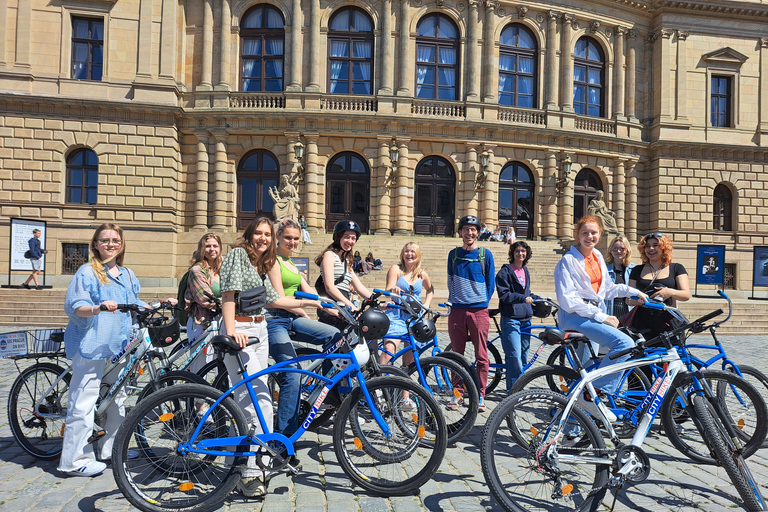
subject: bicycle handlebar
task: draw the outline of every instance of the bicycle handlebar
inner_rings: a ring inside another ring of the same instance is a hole
[[[298,298],[302,298],[310,300],[320,301],[321,306],[327,309],[334,309],[334,304],[326,302],[321,301],[319,296],[317,295],[299,291],[298,290],[294,292],[294,297]]]

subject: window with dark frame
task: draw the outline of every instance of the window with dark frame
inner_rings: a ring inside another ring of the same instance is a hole
[[[601,118],[604,114],[604,58],[602,50],[594,39],[584,36],[577,41],[574,52],[574,74],[573,107],[577,114]]]
[[[237,219],[238,229],[246,227],[249,222],[260,216],[267,216],[271,218],[273,214],[274,201],[269,193],[270,188],[277,188],[279,184],[279,164],[277,159],[270,151],[263,149],[257,149],[249,152],[242,158],[238,166],[237,175]]]
[[[73,17],[72,22],[72,79],[101,81],[103,70],[103,55],[104,23],[102,19]]]
[[[732,196],[731,192],[727,186],[723,184],[718,184],[714,191],[713,198],[713,229],[716,231],[732,231]]]
[[[421,19],[418,24],[416,42],[416,98],[435,99],[454,101],[458,99],[458,61],[459,47],[458,30],[455,24],[448,16],[441,14],[430,14]]]
[[[241,91],[248,92],[283,92],[285,23],[282,13],[277,9],[267,4],[261,4],[253,7],[246,12],[240,23],[241,59]]]
[[[731,81],[731,77],[719,76],[711,76],[711,126],[716,127],[731,127],[731,100],[732,94]]]
[[[66,202],[77,204],[96,204],[98,195],[98,158],[92,150],[88,149],[78,149],[68,157],[66,165],[67,174],[66,195]]]
[[[373,24],[370,18],[363,10],[353,7],[346,7],[336,12],[330,20],[328,32],[328,45],[329,77],[328,92],[336,94],[372,95],[373,72],[374,68],[373,61],[374,38],[373,31]]]
[[[527,108],[536,108],[536,42],[533,35],[528,28],[520,24],[510,24],[502,31],[500,39],[499,56],[499,104]]]
[[[74,275],[80,267],[88,261],[89,257],[89,243],[62,243],[62,251],[63,255],[62,260],[62,275]]]

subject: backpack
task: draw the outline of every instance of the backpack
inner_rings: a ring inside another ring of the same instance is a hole
[[[180,324],[186,326],[188,319],[188,314],[186,308],[185,296],[189,285],[188,281],[189,277],[189,271],[187,271],[181,278],[179,282],[177,297],[178,303],[176,311],[176,318],[179,320]]]
[[[462,259],[464,261],[471,261],[469,262],[479,261],[481,264],[482,274],[485,279],[486,274],[485,263],[485,249],[483,246],[479,246],[478,251],[478,259],[458,258],[458,251],[459,247],[453,250],[452,263],[451,278],[455,275],[456,268],[458,259]]]

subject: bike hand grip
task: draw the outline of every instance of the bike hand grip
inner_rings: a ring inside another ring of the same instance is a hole
[[[704,323],[709,320],[713,318],[722,314],[723,314],[723,310],[722,309],[718,309],[718,310],[712,312],[694,321],[693,323]]]
[[[397,304],[393,304],[391,302],[389,305],[388,303],[386,307],[389,309],[401,309],[401,306]]]
[[[623,356],[629,354],[638,349],[643,347],[635,346],[610,355],[608,356],[610,360],[613,360]]]
[[[373,291],[376,293],[382,294],[386,296],[391,296],[392,294],[391,292],[375,288]]]
[[[296,298],[303,299],[315,300],[319,300],[319,296],[317,295],[299,291],[295,291],[294,293],[294,297]]]
[[[326,302],[322,302],[320,303],[323,308],[329,309],[333,309],[335,306],[334,304]]]
[[[727,295],[722,291],[724,290],[717,290],[718,295],[723,298],[727,300],[728,299]]]

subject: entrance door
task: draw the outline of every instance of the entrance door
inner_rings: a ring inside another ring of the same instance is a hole
[[[510,162],[503,167],[500,175],[498,213],[500,225],[503,233],[507,226],[512,226],[517,238],[528,238],[532,235],[533,221],[533,213],[534,183],[532,174],[523,163],[515,162]]]
[[[326,229],[330,232],[338,221],[345,220],[353,220],[359,224],[363,232],[368,232],[369,198],[370,194],[369,190],[370,172],[366,161],[356,153],[344,152],[334,157],[327,166],[326,199]]]
[[[588,169],[583,169],[576,176],[574,184],[574,223],[587,214],[589,202],[596,197],[597,191],[602,190],[602,185],[599,176],[595,171]]]
[[[274,220],[273,213],[274,202],[269,194],[269,188],[278,186],[279,176],[279,169],[277,160],[268,150],[258,149],[246,154],[239,164],[237,174],[237,229],[243,229],[252,221],[262,215]]]
[[[452,166],[446,159],[438,156],[430,156],[423,159],[416,167],[415,190],[415,207],[414,230],[416,234],[448,236],[452,236],[454,231],[455,178]]]

